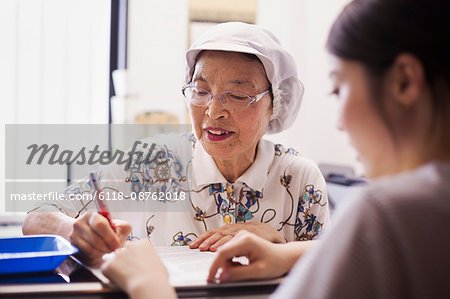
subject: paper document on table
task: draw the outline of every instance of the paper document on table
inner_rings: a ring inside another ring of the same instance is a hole
[[[155,247],[156,250],[159,256],[168,270],[170,282],[174,287],[179,286],[187,286],[194,285],[199,286],[207,284],[207,278],[210,266],[214,259],[215,253],[208,251],[202,252],[197,249],[191,249],[187,246],[169,246],[167,247]],[[87,267],[102,283],[109,284],[110,282],[103,274],[99,268],[91,267]],[[104,262],[114,256],[114,252],[103,256]]]
[[[282,278],[269,279],[265,280],[252,280],[222,283],[208,283],[207,279],[210,267],[215,257],[216,253],[208,251],[203,252],[196,249],[191,249],[187,246],[173,246],[171,247],[156,247],[156,250],[168,270],[170,283],[177,289],[192,288],[217,288],[257,286],[273,286],[275,287],[281,282]],[[240,263],[244,265],[249,265],[249,260],[245,257],[235,257],[232,262]]]
[[[184,286],[195,285],[197,286],[206,285],[210,266],[214,259],[215,253],[208,251],[202,252],[197,249],[191,249],[187,246],[173,246],[169,247],[155,247],[158,254],[168,270],[170,283],[174,286]]]
[[[203,287],[213,288],[253,286],[258,286],[277,285],[281,282],[282,278],[278,278],[265,280],[260,280],[233,282],[216,284],[207,282],[209,269],[215,257],[216,253],[208,251],[203,252],[196,249],[191,249],[187,246],[169,246],[167,247],[155,247],[157,253],[166,267],[169,274],[169,279],[172,286],[178,289],[191,288],[205,288]],[[99,268],[87,267],[101,282],[111,286],[109,280],[104,276]],[[244,257],[233,258],[233,262],[238,262],[245,265],[249,263],[248,259]],[[107,260],[114,256],[114,253],[104,255],[103,260]]]

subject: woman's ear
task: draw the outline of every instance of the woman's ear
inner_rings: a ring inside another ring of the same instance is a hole
[[[392,80],[389,85],[392,87],[391,91],[393,92],[394,98],[400,105],[406,108],[413,106],[423,95],[424,89],[426,85],[425,71],[423,65],[417,57],[411,54],[405,53],[397,56],[392,66],[390,80]]]

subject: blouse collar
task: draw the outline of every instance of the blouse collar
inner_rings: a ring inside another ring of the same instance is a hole
[[[262,190],[266,181],[270,167],[274,159],[274,145],[268,140],[261,139],[258,144],[257,154],[254,163],[235,181],[244,183],[251,188],[260,191]],[[191,172],[193,189],[197,189],[207,185],[219,183],[227,183],[227,181],[217,167],[212,157],[205,151],[200,142],[197,142],[194,149],[192,165],[193,171]]]

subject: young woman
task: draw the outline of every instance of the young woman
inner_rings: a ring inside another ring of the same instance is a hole
[[[449,3],[444,1],[400,0],[355,0],[344,9],[332,27],[328,41],[328,48],[333,57],[331,75],[340,107],[338,127],[347,132],[365,167],[367,176],[373,180],[365,189],[339,209],[332,226],[324,235],[318,246],[302,257],[273,296],[281,298],[414,298],[450,298],[448,279],[450,275],[450,137],[450,42]],[[297,243],[273,244],[247,232],[242,232],[220,249],[210,272],[209,280],[225,281],[279,276],[289,271],[301,253]],[[119,254],[116,259],[104,267],[105,274],[137,298],[158,282],[159,291],[173,292],[164,277],[154,271],[164,269],[153,253],[149,256],[151,244],[134,244]],[[247,256],[250,262],[247,267],[231,262],[234,256]],[[138,268],[123,271],[122,265]]]

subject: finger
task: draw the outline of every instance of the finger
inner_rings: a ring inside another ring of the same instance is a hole
[[[232,262],[233,257],[238,256],[248,256],[252,249],[252,244],[251,246],[246,238],[239,237],[237,238],[235,237],[226,244],[226,245],[221,247],[217,252],[216,257],[210,267],[208,277],[208,281],[215,281],[215,279],[218,269],[224,267],[229,263],[233,263]]]
[[[95,233],[90,226],[87,221],[82,220],[76,221],[73,225],[73,232],[71,233],[70,238],[72,243],[77,242],[78,239],[82,239],[88,243],[90,247],[94,248],[104,253],[110,252],[109,248],[104,242],[102,238]]]
[[[220,247],[232,239],[234,237],[231,235],[227,235],[220,239],[210,247],[210,251],[214,252]]]
[[[116,234],[119,240],[121,246],[122,245],[123,245],[128,238],[132,230],[132,226],[128,222],[120,220],[113,220],[116,227]]]
[[[91,246],[89,243],[84,240],[79,238],[73,242],[71,239],[72,244],[76,246],[79,250],[79,253],[75,255],[78,256],[82,262],[90,266],[100,264],[102,261],[102,257],[104,253]]]
[[[240,230],[234,237],[234,239],[242,239],[240,238],[246,237],[250,234],[254,234],[246,230]]]
[[[87,228],[82,231],[80,231],[80,238],[84,240],[86,242],[93,248],[103,253],[108,253],[112,251],[105,242],[103,238],[102,238],[94,231],[88,226]]]
[[[257,262],[247,265],[242,265],[238,263],[234,263],[231,265],[228,264],[222,267],[222,272],[220,273],[219,280],[221,283],[224,282],[239,281],[259,278],[264,276],[259,262]]]
[[[111,251],[112,251],[120,247],[120,242],[117,236],[106,218],[97,213],[98,214],[93,214],[89,219],[89,224],[93,230],[97,233],[97,235],[101,237],[110,250]]]
[[[211,245],[212,245],[224,237],[224,235],[219,233],[214,233],[214,234],[202,242],[198,247],[200,251],[205,251],[209,250]]]
[[[215,233],[216,232],[210,231],[208,231],[200,235],[197,239],[192,242],[189,246],[191,249],[195,249],[205,240]]]
[[[114,256],[114,257],[104,262],[101,266],[101,270],[104,275],[112,282],[117,285],[121,288],[124,289],[124,284],[126,279],[123,276],[121,263],[122,262],[118,260],[117,256]]]

